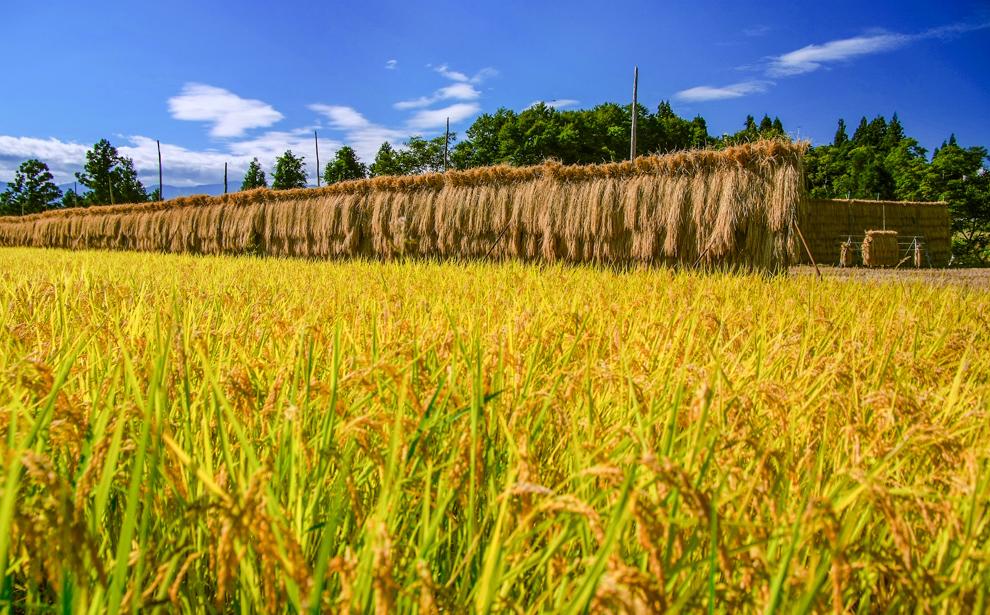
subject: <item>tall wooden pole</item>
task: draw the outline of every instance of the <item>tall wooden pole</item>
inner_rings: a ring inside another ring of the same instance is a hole
[[[162,161],[161,156],[160,141],[156,140],[157,147],[158,151],[159,175],[159,200],[164,201],[163,184]]]
[[[444,172],[448,171],[448,164],[449,158],[448,154],[449,148],[449,116],[446,120],[445,145],[444,154]]]
[[[227,162],[225,162],[224,169],[224,194],[228,194],[228,166]]]
[[[638,65],[634,69],[633,98],[631,112],[631,136],[630,161],[634,161],[637,154],[637,127],[638,105]]]
[[[317,131],[314,129],[314,140],[316,156],[316,171],[317,187],[320,187],[321,183],[321,173],[319,157],[319,152]]]

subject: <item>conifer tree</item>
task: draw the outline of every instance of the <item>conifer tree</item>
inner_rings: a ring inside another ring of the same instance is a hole
[[[274,169],[272,175],[272,188],[276,190],[281,190],[306,187],[307,178],[304,165],[304,157],[301,156],[297,157],[290,150],[286,150],[283,154],[276,159]]]
[[[47,165],[36,159],[31,159],[22,163],[19,167],[12,182],[0,196],[0,213],[8,215],[24,215],[40,212],[57,207],[62,196],[61,191],[53,181],[53,177]]]
[[[257,158],[254,158],[249,164],[247,171],[242,182],[240,190],[242,191],[260,188],[266,188],[268,184],[265,174]]]
[[[348,146],[343,146],[336,152],[334,160],[326,165],[323,177],[326,184],[331,184],[354,179],[361,179],[367,177],[367,167],[361,163],[353,149]]]
[[[102,205],[146,202],[148,198],[147,192],[139,180],[132,160],[122,155],[105,139],[100,139],[86,155],[86,164],[82,173],[75,173],[79,183],[89,189],[82,197],[86,205]]]

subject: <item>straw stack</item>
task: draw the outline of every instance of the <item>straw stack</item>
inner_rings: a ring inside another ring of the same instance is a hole
[[[896,231],[867,230],[862,246],[862,254],[863,264],[868,267],[889,267],[896,266],[900,259],[897,239],[898,235]]]
[[[835,264],[840,262],[842,243],[851,236],[857,243],[865,237],[866,229],[884,229],[897,231],[902,238],[919,237],[924,265],[945,266],[951,255],[951,227],[948,206],[943,202],[887,202],[879,201],[810,199],[800,210],[799,224],[813,254],[819,262]],[[803,262],[808,259],[803,255]]]
[[[418,176],[386,177],[340,183],[322,188],[281,191],[258,190],[215,197],[190,197],[159,203],[55,211],[23,217],[0,218],[0,245],[119,249],[214,254],[246,253],[319,258],[365,257],[494,258],[580,262],[669,264],[731,267],[775,271],[786,267],[798,250],[793,231],[803,184],[802,161],[805,144],[764,141],[716,151],[700,150],[601,165],[565,166],[553,162],[527,168],[493,167]]]

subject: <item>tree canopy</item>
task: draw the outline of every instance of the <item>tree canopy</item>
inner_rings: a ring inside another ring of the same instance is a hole
[[[306,187],[307,179],[304,164],[304,157],[294,155],[291,150],[286,150],[283,154],[276,159],[274,169],[272,175],[272,188],[276,190],[280,190]]]
[[[62,197],[61,191],[53,181],[53,177],[47,164],[35,159],[30,159],[20,164],[13,181],[0,196],[0,213],[7,215],[23,215],[42,212],[59,206],[59,201]]]
[[[266,176],[256,156],[250,163],[247,170],[241,185],[241,191],[268,187]]]
[[[354,150],[350,147],[346,145],[337,150],[334,160],[326,165],[323,177],[326,184],[331,184],[349,180],[366,178],[368,174],[368,169],[358,158]]]
[[[371,177],[402,175],[406,172],[400,155],[389,142],[384,142],[380,147],[375,158],[374,162],[370,165],[369,169]]]
[[[138,178],[132,160],[122,155],[105,139],[100,139],[86,155],[86,163],[83,172],[75,174],[77,181],[89,190],[81,196],[86,205],[100,205],[144,202],[148,200],[147,192]]]

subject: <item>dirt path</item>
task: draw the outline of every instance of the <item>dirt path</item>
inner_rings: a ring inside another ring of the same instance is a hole
[[[990,269],[886,269],[844,268],[825,266],[820,266],[823,276],[839,279],[888,283],[897,282],[914,282],[919,281],[939,285],[951,284],[985,289],[990,288]],[[807,266],[798,266],[790,269],[793,275],[815,275],[814,267]]]

